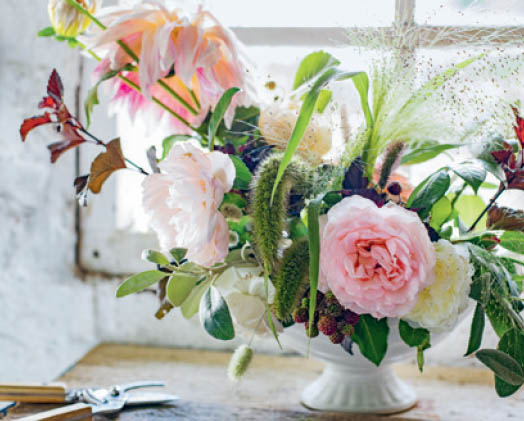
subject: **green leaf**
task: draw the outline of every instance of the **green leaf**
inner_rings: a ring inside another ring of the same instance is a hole
[[[49,26],[41,30],[37,33],[37,36],[42,37],[50,37],[55,35],[56,33],[53,27]]]
[[[178,142],[186,141],[192,138],[192,136],[186,135],[173,135],[166,137],[162,142],[162,155],[160,159],[160,160],[164,160],[166,158],[174,144]]]
[[[457,200],[454,207],[463,223],[468,227],[470,227],[483,210],[485,208],[485,204],[481,197],[476,195],[461,195]],[[474,231],[482,231],[486,229],[487,215],[485,215],[476,226]]]
[[[295,90],[303,84],[309,81],[317,76],[327,68],[339,65],[341,63],[330,54],[323,51],[318,51],[310,54],[303,59],[299,66],[295,75],[295,78],[292,89]]]
[[[170,252],[171,255],[175,260],[178,263],[182,262],[182,261],[185,257],[187,253],[187,249],[181,248],[173,248],[175,249],[171,249]]]
[[[309,92],[308,92],[299,112],[294,129],[289,140],[276,176],[270,200],[271,204],[279,183],[297,148],[305,132],[313,113],[319,96],[320,90],[332,80],[342,80],[354,77],[360,73],[352,73],[342,72],[334,68],[329,68],[317,79]]]
[[[491,154],[491,152],[498,150],[504,149],[504,143],[506,140],[500,136],[496,135],[498,136],[493,136],[487,139],[483,139],[480,141],[482,149],[475,157],[485,169],[497,178],[498,180],[503,181],[505,180],[505,176],[504,172],[499,164],[495,160]]]
[[[172,304],[177,307],[183,304],[190,294],[193,289],[196,285],[199,279],[199,276],[186,274],[178,272],[172,275],[169,279],[166,290],[167,297]]]
[[[405,153],[401,159],[400,164],[403,165],[411,165],[425,162],[429,160],[434,158],[444,151],[456,148],[462,145],[454,144],[442,144],[435,141],[426,141],[418,144],[413,147],[409,152]]]
[[[468,184],[470,185],[476,194],[477,194],[479,188],[485,180],[487,174],[485,168],[481,164],[473,162],[468,162],[452,167],[451,169]]]
[[[236,193],[226,193],[222,202],[222,204],[232,204],[236,206],[241,209],[245,207],[247,204],[247,200],[245,199],[240,195]]]
[[[507,354],[519,362],[522,368],[524,369],[524,333],[516,328],[512,328],[504,333],[499,342],[497,349]],[[517,391],[520,387],[520,386],[513,385],[506,382],[496,375],[495,380],[495,386],[497,393],[500,397],[506,397],[511,395]]]
[[[205,280],[200,283],[192,289],[188,297],[184,301],[180,308],[183,316],[187,319],[192,318],[199,310],[201,300],[203,295],[209,288],[211,281],[209,278],[209,280]]]
[[[89,128],[91,121],[91,116],[94,106],[99,104],[98,93],[98,88],[101,83],[110,79],[116,76],[121,72],[134,69],[132,64],[127,64],[120,69],[114,70],[110,70],[100,78],[97,82],[89,91],[86,99],[84,103],[84,109],[86,117],[86,128]]]
[[[406,321],[400,319],[399,324],[399,331],[401,339],[410,347],[416,347],[423,346],[430,343],[430,334],[428,330],[423,328],[414,328],[409,325]]]
[[[323,196],[323,195],[309,202],[307,215],[308,219],[309,252],[309,267],[310,289],[309,320],[314,320],[316,308],[317,292],[318,287],[319,267],[320,244],[319,221],[319,217]],[[309,337],[311,337],[313,323],[309,324],[310,333]]]
[[[439,231],[443,223],[447,221],[452,212],[451,201],[445,196],[436,202],[433,206],[431,210],[431,221],[430,226],[436,230]]]
[[[423,218],[428,214],[433,205],[445,195],[450,186],[450,177],[447,171],[441,170],[432,175],[421,183],[421,188],[414,190],[408,201],[408,207],[411,208],[419,209],[419,215]]]
[[[318,99],[316,105],[316,110],[319,114],[323,113],[330,101],[332,96],[332,91],[327,89],[324,89],[320,91]]]
[[[156,264],[163,265],[169,265],[169,260],[161,253],[157,251],[151,250],[143,250],[142,255],[142,259],[145,260],[149,261]]]
[[[233,155],[229,155],[235,167],[236,172],[236,176],[234,182],[233,189],[248,190],[251,182],[252,175],[250,171],[243,161],[238,157]]]
[[[224,340],[230,340],[234,338],[235,334],[232,319],[227,304],[216,287],[210,286],[201,299],[199,312],[201,324],[208,333],[217,339]]]
[[[365,117],[366,121],[366,127],[371,128],[374,123],[372,114],[371,110],[369,106],[368,94],[369,90],[369,80],[368,76],[365,72],[361,72],[352,78],[354,84],[359,94],[361,102],[361,107]]]
[[[387,322],[387,318],[377,319],[368,314],[360,315],[359,321],[355,327],[355,332],[352,338],[354,342],[358,344],[361,354],[378,367],[387,352],[387,340],[389,329]]]
[[[511,385],[520,387],[524,382],[524,370],[519,362],[509,355],[501,351],[493,349],[483,349],[475,353],[476,358],[489,368],[502,380]]]
[[[234,95],[238,93],[240,89],[236,87],[233,87],[224,92],[224,93],[217,103],[212,114],[209,124],[208,129],[208,139],[210,150],[213,150],[214,143],[214,139],[219,126],[224,117],[227,110],[230,105]]]
[[[289,222],[289,227],[290,239],[297,239],[308,235],[308,230],[306,226],[301,219],[297,218],[292,218]]]
[[[135,293],[141,291],[158,282],[162,279],[166,277],[166,273],[160,271],[154,270],[139,273],[129,278],[120,285],[117,291],[116,295],[118,298]]]
[[[500,246],[506,249],[520,254],[524,254],[524,233],[516,231],[505,231],[503,235],[500,238]]]
[[[485,325],[485,314],[482,305],[479,303],[477,303],[475,311],[472,322],[468,344],[468,347],[465,356],[467,356],[471,354],[479,349],[481,344],[483,333]]]

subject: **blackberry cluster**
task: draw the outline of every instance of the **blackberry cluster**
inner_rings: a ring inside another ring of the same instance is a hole
[[[352,337],[355,330],[354,326],[359,322],[359,315],[342,307],[332,292],[329,291],[324,294],[317,292],[317,305],[315,310],[314,323],[310,337],[315,337],[322,333],[330,338],[331,342],[335,344],[340,344],[346,336]],[[309,317],[309,290],[302,300],[300,306],[293,311],[293,319],[295,323],[304,323],[307,335],[309,336],[309,328],[310,324]]]

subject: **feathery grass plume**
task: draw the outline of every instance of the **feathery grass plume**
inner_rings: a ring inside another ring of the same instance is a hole
[[[228,376],[230,380],[236,382],[241,379],[248,369],[252,360],[253,356],[253,349],[247,345],[242,344],[235,350],[231,358],[228,368]]]
[[[398,167],[402,153],[404,149],[405,145],[403,142],[397,142],[390,145],[387,150],[381,168],[380,176],[378,184],[381,189],[384,189],[390,177],[394,170]]]
[[[507,133],[511,126],[510,108],[505,106],[519,94],[514,87],[524,78],[524,58],[519,50],[515,32],[503,28],[486,31],[467,31],[450,28],[429,30],[421,37],[420,28],[410,25],[364,33],[356,28],[347,33],[350,43],[360,47],[373,56],[370,74],[372,91],[370,95],[374,124],[363,147],[361,136],[356,136],[356,145],[349,144],[342,162],[351,161],[357,148],[363,149],[358,152],[367,164],[367,176],[371,177],[377,157],[393,142],[402,138],[408,149],[412,143],[423,139],[454,144],[472,144],[489,132]],[[491,51],[486,48],[487,42],[497,37],[497,48]],[[413,48],[417,48],[417,54],[406,54]]]
[[[273,154],[260,165],[252,185],[252,196],[251,207],[253,219],[253,231],[255,243],[255,251],[269,274],[273,272],[281,239],[286,226],[286,221],[289,191],[295,186],[303,185],[305,181],[304,175],[305,171],[295,158],[286,169],[276,191],[272,206],[270,204],[271,196],[274,183],[282,158],[282,154]]]
[[[301,300],[309,284],[309,244],[307,238],[302,238],[295,241],[289,248],[284,251],[284,255],[274,278],[274,284],[276,291],[273,306],[273,310],[276,316],[281,320],[286,320],[290,318],[294,310],[301,304]]]

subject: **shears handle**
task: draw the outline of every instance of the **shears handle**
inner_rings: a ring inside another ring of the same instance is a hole
[[[83,403],[78,403],[76,404],[70,405],[25,417],[19,419],[19,421],[73,421],[91,419],[93,414],[92,411],[92,407]]]
[[[17,384],[0,384],[0,401],[11,401],[31,403],[66,403],[66,388],[62,385],[49,385],[43,386],[39,385]]]

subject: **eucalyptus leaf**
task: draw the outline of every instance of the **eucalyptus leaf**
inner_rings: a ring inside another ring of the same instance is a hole
[[[169,265],[169,260],[161,253],[157,251],[151,250],[143,250],[142,255],[142,259],[145,260],[149,261],[153,263],[165,266],[165,265]]]
[[[183,304],[188,297],[200,278],[200,277],[196,275],[184,274],[186,273],[174,272],[169,279],[166,290],[167,297],[172,304],[177,307]]]
[[[234,338],[235,334],[232,319],[227,304],[216,287],[212,286],[207,289],[201,300],[199,312],[201,324],[208,333],[217,339],[224,340],[230,340]]]
[[[506,231],[500,238],[500,246],[515,253],[524,254],[524,233],[516,231]]]
[[[210,150],[213,150],[214,140],[217,131],[219,126],[223,119],[226,112],[229,107],[234,96],[236,94],[241,90],[236,87],[232,87],[225,91],[217,103],[212,114],[209,122],[208,131],[208,141],[210,146]]]
[[[352,337],[353,341],[357,344],[362,355],[377,366],[381,363],[387,351],[387,339],[389,332],[387,318],[377,319],[368,314],[364,314],[360,316],[359,321],[355,327],[355,332]]]
[[[234,182],[233,189],[248,190],[251,182],[252,175],[250,171],[244,162],[238,157],[233,155],[229,155],[230,158],[235,166],[236,174]]]
[[[156,270],[152,270],[136,274],[129,278],[121,284],[117,290],[116,296],[119,298],[141,291],[158,282],[162,279],[166,277],[166,273]]]
[[[419,215],[423,218],[428,214],[433,205],[445,195],[450,186],[450,176],[446,170],[440,170],[432,175],[421,183],[421,188],[414,191],[408,201],[408,207],[416,209],[419,209]]]
[[[524,382],[524,371],[520,363],[506,353],[499,350],[491,349],[483,349],[475,353],[476,358],[493,371],[498,378],[513,386],[521,386]]]
[[[485,325],[485,314],[482,305],[479,303],[477,303],[471,326],[470,333],[467,350],[465,356],[467,356],[471,354],[479,349],[481,344],[483,333]]]
[[[512,328],[504,333],[498,344],[497,349],[509,355],[519,362],[522,368],[524,369],[524,333],[517,328]],[[515,385],[510,384],[501,379],[500,377],[496,376],[495,379],[495,387],[498,395],[502,397],[506,397],[511,395],[517,391],[520,387]]]

